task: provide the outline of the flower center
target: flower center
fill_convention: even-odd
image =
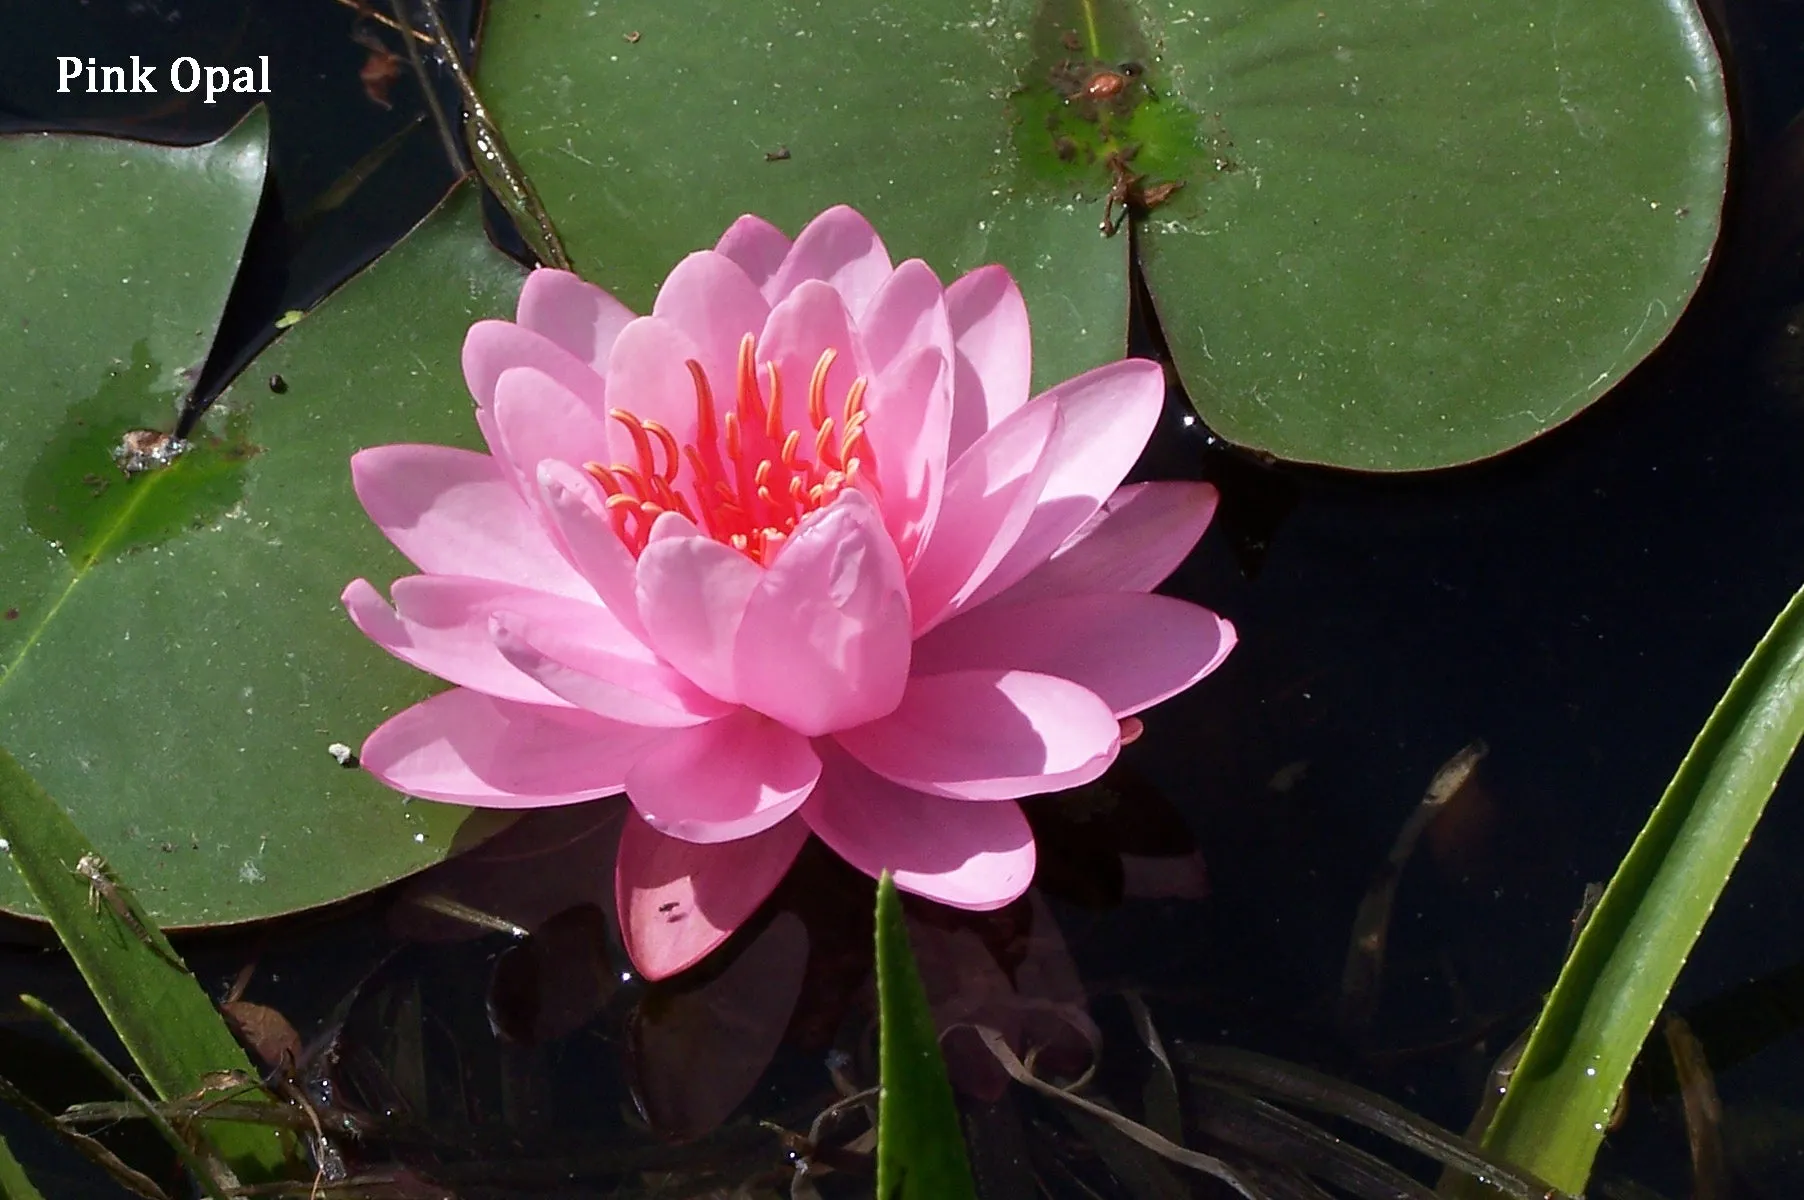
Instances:
[[[765,566],[802,519],[851,487],[877,491],[876,462],[865,432],[867,379],[854,379],[836,416],[828,413],[826,380],[838,354],[831,348],[823,351],[812,372],[807,391],[807,427],[788,427],[784,423],[782,378],[774,361],[762,364],[766,385],[762,391],[754,359],[755,337],[748,332],[739,343],[735,401],[717,418],[714,394],[701,363],[686,359],[697,398],[696,442],[681,447],[669,429],[616,406],[608,414],[627,429],[635,449],[634,463],[585,463],[582,468],[602,485],[614,531],[636,559],[644,550],[654,521],[665,512],[678,512],[714,538]]]

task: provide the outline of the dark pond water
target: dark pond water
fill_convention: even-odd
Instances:
[[[1243,643],[1207,684],[1151,713],[1105,798],[1039,810],[1043,882],[1031,901],[979,922],[918,913],[914,933],[935,988],[1010,1012],[1005,971],[1068,1047],[1090,1020],[1103,1049],[1099,1092],[1155,1124],[1172,1102],[1135,1027],[1141,1005],[1167,1043],[1245,1046],[1324,1070],[1463,1129],[1490,1063],[1522,1028],[1557,970],[1585,884],[1607,878],[1722,688],[1804,572],[1804,139],[1781,131],[1804,106],[1804,7],[1785,0],[1726,0],[1740,134],[1728,236],[1709,284],[1668,345],[1595,409],[1536,444],[1491,463],[1427,477],[1388,480],[1261,464],[1210,443],[1175,401],[1141,474],[1214,479],[1226,497],[1217,527],[1167,587],[1230,615]],[[247,998],[280,1009],[307,1043],[315,1100],[392,1117],[387,1134],[340,1145],[351,1166],[433,1178],[466,1197],[786,1194],[786,1144],[760,1121],[801,1132],[846,1082],[870,1081],[868,884],[824,858],[809,860],[707,978],[651,992],[627,979],[605,915],[607,817],[602,805],[516,827],[488,856],[325,914],[182,946],[215,995],[254,961]],[[408,72],[384,84],[370,22],[333,1],[7,0],[0,10],[0,130],[63,128],[190,142],[222,133],[242,106],[54,94],[56,54],[272,60],[273,184],[201,398],[246,362],[276,313],[309,303],[417,221],[453,179],[434,129],[420,124],[348,203],[317,220],[312,206],[360,157],[413,122],[424,106]],[[1736,1197],[1804,1195],[1804,972],[1804,777],[1783,784],[1674,996],[1716,1070]],[[955,1046],[972,1145],[990,1197],[1156,1197],[1216,1194],[1018,1090],[1002,1093],[980,1059]],[[1475,738],[1489,746],[1474,782],[1426,835],[1399,882],[1381,990],[1348,1022],[1340,986],[1355,909],[1435,769]],[[1594,1195],[1681,1197],[1691,1190],[1683,1121],[1667,1068],[1650,1060],[1601,1159]],[[0,1026],[0,1070],[54,1107],[101,1091],[44,1033],[12,1011]],[[0,950],[0,994],[34,991],[106,1037],[73,972],[54,950]],[[113,1187],[11,1113],[0,1124],[56,1197],[115,1195]],[[408,901],[429,890],[546,919],[527,942],[433,918]],[[822,1196],[869,1194],[853,1158],[828,1151]],[[157,1149],[125,1132],[118,1141],[169,1177]],[[521,894],[521,877],[579,884]],[[1189,1137],[1209,1116],[1185,1093]]]

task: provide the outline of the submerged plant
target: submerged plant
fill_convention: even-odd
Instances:
[[[1030,399],[1030,332],[1024,301],[1005,269],[985,266],[946,286],[918,259],[897,266],[861,215],[840,206],[818,216],[794,241],[751,215],[673,269],[645,318],[569,272],[539,269],[523,285],[515,321],[481,321],[468,333],[462,361],[489,454],[433,445],[376,446],[352,458],[355,491],[373,520],[422,573],[395,581],[391,607],[361,578],[342,596],[353,621],[388,652],[459,686],[390,718],[362,746],[362,764],[392,788],[429,799],[506,809],[561,805],[626,791],[633,805],[618,851],[616,898],[628,951],[645,976],[666,977],[698,961],[744,921],[782,877],[811,831],[852,865],[935,901],[981,911],[1015,900],[1032,880],[1035,843],[1015,799],[1093,781],[1119,752],[1120,720],[1187,687],[1218,666],[1235,641],[1228,622],[1196,605],[1150,593],[1199,539],[1215,508],[1215,490],[1198,482],[1118,486],[1152,432],[1165,392],[1161,367],[1141,359],[1107,364]]]

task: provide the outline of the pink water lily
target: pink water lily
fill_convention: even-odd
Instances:
[[[697,962],[756,910],[812,833],[855,867],[947,905],[988,910],[1019,897],[1034,875],[1035,845],[1016,798],[1093,781],[1118,753],[1121,719],[1187,687],[1216,667],[1234,643],[1232,626],[1204,608],[1150,593],[1202,536],[1216,499],[1203,483],[1119,485],[1152,432],[1165,387],[1158,364],[1130,359],[1093,370],[1030,399],[1030,326],[1019,290],[1002,267],[981,267],[945,287],[921,260],[895,265],[866,219],[843,206],[821,214],[793,241],[751,215],[673,269],[644,318],[571,273],[538,269],[524,283],[515,321],[481,321],[469,331],[462,360],[488,454],[428,444],[376,446],[352,458],[354,488],[370,516],[422,573],[395,581],[391,605],[364,579],[342,595],[355,624],[390,653],[458,686],[396,715],[367,738],[360,759],[385,784],[416,797],[503,809],[568,804],[626,791],[633,807],[620,841],[614,891],[629,953],[644,975],[663,978]]]

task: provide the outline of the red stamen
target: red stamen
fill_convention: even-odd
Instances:
[[[675,436],[666,428],[656,421],[646,420],[641,423],[643,428],[658,438],[665,451],[667,465],[661,477],[667,482],[675,482],[681,461],[681,457]]]
[[[779,441],[783,435],[783,428],[781,416],[782,404],[781,380],[775,362],[766,362],[766,368],[770,394],[765,428],[767,437],[773,442]]]
[[[827,376],[837,356],[837,352],[832,347],[825,349],[816,364],[811,377],[809,388],[809,412],[811,424],[818,430],[826,420],[825,397],[825,388]]]
[[[609,411],[631,437],[633,462],[582,466],[605,492],[607,517],[623,544],[635,555],[643,552],[654,524],[665,512],[677,512],[716,539],[765,565],[807,515],[853,486],[875,487],[873,448],[867,434],[866,379],[852,381],[837,417],[829,416],[825,389],[838,352],[826,348],[813,367],[807,387],[807,420],[815,435],[810,446],[803,427],[785,428],[783,379],[775,361],[757,365],[755,336],[741,338],[734,370],[735,395],[719,409],[705,370],[696,359],[684,361],[693,381],[697,406],[694,442],[682,445],[669,428],[619,407]]]
[[[597,481],[609,496],[618,494],[623,490],[614,474],[605,467],[593,462],[587,462],[582,466],[584,471]]]
[[[630,483],[637,499],[642,502],[649,497],[650,490],[643,475],[634,467],[622,464],[616,464],[612,469],[615,474]]]
[[[712,447],[716,439],[716,432],[714,416],[714,399],[704,369],[697,360],[689,359],[684,361],[693,378],[697,399],[697,432],[698,444],[705,447]]]

